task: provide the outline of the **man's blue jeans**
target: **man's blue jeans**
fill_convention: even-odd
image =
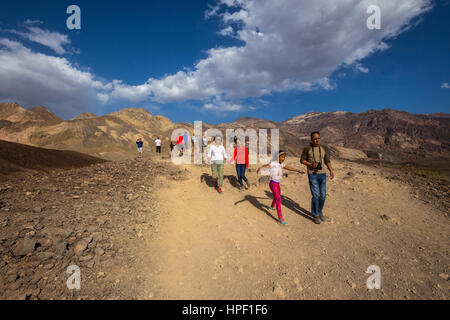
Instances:
[[[312,196],[311,205],[311,214],[315,217],[321,216],[323,214],[322,211],[325,203],[326,195],[326,174],[325,173],[321,174],[309,174],[308,176],[310,188]]]

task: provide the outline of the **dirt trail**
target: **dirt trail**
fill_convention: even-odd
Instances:
[[[306,176],[286,171],[289,177],[284,177],[281,185],[283,214],[289,225],[283,226],[276,222],[276,212],[266,210],[273,200],[266,182],[257,182],[262,177],[255,174],[255,167],[247,176],[252,184],[250,190],[241,192],[237,189],[234,166],[225,165],[224,194],[218,194],[212,186],[209,166],[181,166],[188,178],[182,181],[168,182],[159,191],[159,208],[163,211],[160,232],[150,246],[148,258],[155,267],[151,281],[154,285],[152,296],[157,299],[297,299],[336,298],[363,299],[448,298],[449,249],[449,219],[441,212],[412,197],[409,188],[399,182],[386,181],[380,174],[380,169],[368,168],[361,165],[335,162],[337,177],[334,181],[328,180],[328,195],[325,213],[330,221],[316,226],[309,217],[310,195]],[[365,273],[370,264],[381,266],[382,290],[368,290],[365,283],[370,274]],[[287,163],[299,167],[298,159],[290,158]]]

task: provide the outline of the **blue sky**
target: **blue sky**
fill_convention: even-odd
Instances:
[[[329,1],[286,0],[136,1],[17,1],[0,4],[0,101],[15,101],[28,108],[42,104],[66,120],[87,111],[101,115],[127,107],[142,107],[155,114],[161,114],[176,122],[200,120],[211,123],[229,122],[243,115],[279,121],[311,111],[344,111],[359,112],[371,109],[391,108],[417,113],[450,112],[450,42],[447,37],[450,26],[450,1],[412,0],[386,0],[368,1],[336,0],[331,6]],[[66,26],[66,8],[73,3],[81,8],[81,30],[68,30]],[[375,3],[381,8],[381,30],[370,30],[365,26],[368,15],[365,8]]]

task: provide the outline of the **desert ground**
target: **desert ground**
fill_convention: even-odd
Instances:
[[[30,170],[2,177],[0,184],[0,299],[449,299],[449,235],[448,182],[437,182],[379,165],[333,160],[336,178],[327,182],[327,197],[324,213],[329,220],[319,225],[313,223],[309,214],[311,198],[306,175],[287,171],[281,183],[283,214],[289,225],[283,226],[277,222],[276,212],[267,210],[272,201],[267,176],[256,174],[256,165],[251,165],[247,176],[252,185],[249,190],[239,191],[233,164],[225,165],[224,193],[220,194],[215,190],[208,165],[174,165],[169,158],[146,153],[143,159],[98,163],[75,169]],[[69,265],[78,265],[81,271],[81,290],[69,290],[66,283],[69,276],[66,272]],[[379,266],[381,271],[381,289],[367,289],[366,282],[371,274],[365,272],[371,264]],[[298,157],[287,157],[287,164],[301,168]]]

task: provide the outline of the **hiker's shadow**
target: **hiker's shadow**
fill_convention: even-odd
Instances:
[[[213,187],[214,185],[214,179],[208,174],[207,173],[203,173],[200,178],[201,179],[201,183],[205,182],[208,185],[206,186]]]
[[[248,201],[249,202],[258,209],[262,211],[268,216],[278,222],[278,219],[271,214],[268,210],[269,206],[263,204],[257,199],[268,199],[264,197],[258,197],[250,195],[246,195],[242,200],[235,202],[234,206],[242,202]]]
[[[281,195],[281,198],[282,206],[284,206],[301,216],[307,219],[312,220],[313,220],[313,218],[311,212],[302,207],[295,201],[289,197],[285,196],[286,195]],[[269,198],[273,198],[272,193],[268,191],[264,191]]]
[[[238,180],[235,175],[227,175],[223,177],[225,178],[223,179],[228,179],[229,182],[231,186],[232,186],[239,189],[240,187]]]

